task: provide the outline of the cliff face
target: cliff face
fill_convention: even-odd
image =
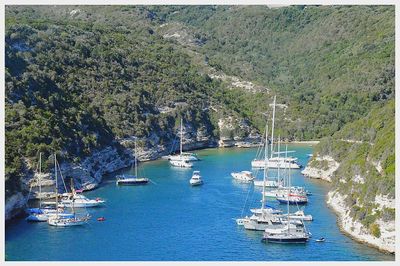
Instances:
[[[308,178],[321,179],[330,182],[332,181],[332,177],[334,173],[338,168],[340,165],[339,163],[335,161],[332,157],[328,156],[324,156],[322,157],[316,156],[305,168],[301,173],[305,176],[310,177]]]
[[[381,218],[377,219],[375,222],[379,229],[379,233],[374,234],[360,222],[354,219],[351,215],[351,209],[346,205],[345,201],[346,197],[335,190],[328,193],[327,203],[337,214],[339,219],[338,220],[340,226],[343,231],[359,241],[364,242],[386,252],[395,253],[395,220],[385,221]],[[379,204],[378,210],[389,207],[394,209],[395,205],[393,200],[389,205]],[[385,198],[378,194],[377,198]],[[378,199],[376,202],[380,202]]]
[[[386,104],[373,110],[364,118],[347,125],[331,137],[323,139],[315,148],[315,155],[302,173],[306,176],[323,179],[332,183],[332,187],[328,197],[327,203],[338,215],[338,221],[344,231],[359,241],[365,242],[382,250],[393,253],[395,252],[395,169],[394,136],[394,101],[390,101]]]
[[[117,140],[115,144],[94,152],[89,156],[78,162],[65,161],[60,165],[62,174],[64,178],[73,178],[75,188],[86,190],[91,190],[97,188],[102,181],[104,175],[133,165],[135,155],[134,146],[134,137]],[[13,195],[6,200],[5,216],[6,220],[13,218],[24,210],[29,199],[39,199],[39,189],[37,179],[37,173],[34,166],[27,162],[26,163],[27,170],[22,179],[22,191]],[[145,161],[154,160],[175,151],[179,151],[179,138],[177,135],[175,141],[165,143],[161,143],[161,138],[155,133],[148,138],[139,138],[137,141],[137,151],[138,161]],[[190,124],[183,125],[183,151],[213,147],[217,147],[218,140],[202,128],[197,130]],[[51,198],[55,196],[54,189],[55,182],[53,172],[49,173],[43,173],[41,177],[42,191],[42,198]],[[238,140],[243,138],[247,139],[249,136],[239,137],[233,133],[232,138]],[[256,132],[252,127],[246,124],[246,129],[250,132]],[[59,179],[59,190],[64,191],[64,185]],[[236,121],[230,121],[230,126],[234,127]],[[69,188],[70,184],[65,184]],[[255,137],[251,135],[250,138]]]

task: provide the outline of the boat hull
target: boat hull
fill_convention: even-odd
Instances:
[[[150,181],[147,179],[145,180],[117,180],[116,183],[118,185],[125,185],[129,186],[142,185],[146,184]]]
[[[263,240],[267,242],[273,243],[290,244],[303,244],[307,242],[308,241],[308,237],[296,238],[282,238],[268,237],[264,237]]]
[[[201,181],[192,181],[191,179],[190,184],[192,186],[198,186],[203,184],[203,182]]]

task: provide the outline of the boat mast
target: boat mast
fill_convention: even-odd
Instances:
[[[134,163],[135,171],[135,175],[136,179],[138,177],[137,174],[137,150],[136,137],[135,139],[134,145],[135,149],[135,159]]]
[[[180,126],[180,155],[182,155],[182,150],[183,146],[182,142],[183,136],[183,124],[182,126],[183,122],[183,120],[181,117]]]
[[[264,163],[265,167],[264,168],[263,183],[262,200],[261,213],[263,214],[264,207],[266,199],[265,198],[265,186],[267,171],[268,163],[267,165],[268,155],[268,124],[266,125],[265,140],[265,145],[264,150],[265,148],[264,155]]]
[[[277,176],[278,178],[278,187],[280,183],[281,185],[280,174],[280,160],[278,159],[277,163],[278,162]],[[280,134],[278,137],[278,157],[279,159],[280,157]]]
[[[271,152],[270,156],[272,159],[273,155],[273,150],[274,134],[274,129],[275,117],[275,113],[276,99],[276,95],[274,96],[273,109],[272,125],[271,142]]]
[[[288,185],[287,202],[287,218],[288,232],[289,234],[290,228],[290,224],[289,207],[290,196],[291,184],[291,167],[289,163],[288,181]],[[285,155],[287,158],[287,143],[286,146],[286,151]]]
[[[39,156],[39,180],[38,178],[39,184],[39,207],[41,210],[42,206],[42,201],[41,196],[42,198],[41,187],[41,173],[42,175],[41,168],[41,154],[42,154],[40,151]]]
[[[55,179],[55,184],[56,200],[56,217],[58,220],[58,183],[57,178],[58,180],[57,175],[57,168],[56,153],[54,153],[54,163]]]

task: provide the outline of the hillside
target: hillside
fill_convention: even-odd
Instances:
[[[162,146],[168,152],[176,136],[180,116],[184,119],[185,127],[190,139],[205,139],[203,146],[211,145],[219,138],[218,120],[228,118],[239,119],[240,115],[219,102],[213,94],[221,94],[227,89],[218,82],[199,72],[186,53],[154,32],[147,18],[148,13],[139,8],[121,7],[51,7],[7,7],[6,14],[6,158],[6,197],[22,189],[20,180],[36,165],[39,152],[43,152],[46,159],[44,166],[45,172],[51,164],[50,152],[60,150],[62,160],[78,162],[97,151],[110,145],[115,146],[122,156],[121,140],[135,136],[141,139],[140,147],[147,148]],[[249,130],[236,124],[232,129],[221,134],[247,136]]]
[[[381,225],[385,222],[392,223],[395,211],[389,204],[394,197],[394,43],[394,6],[295,6],[272,9],[262,6],[7,6],[5,12],[5,69],[6,199],[11,199],[10,210],[22,205],[34,173],[39,151],[45,154],[44,171],[50,171],[52,151],[59,151],[64,172],[79,179],[76,183],[86,189],[92,189],[100,183],[104,174],[129,166],[132,161],[132,138],[138,136],[141,159],[155,159],[173,150],[180,118],[184,119],[185,149],[191,149],[217,146],[218,140],[238,140],[256,136],[265,127],[265,113],[270,119],[272,98],[276,93],[278,104],[276,134],[287,140],[302,140],[321,139],[310,166],[321,169],[336,168],[328,174],[335,194],[330,199],[344,199],[343,205],[347,215],[377,239],[388,231]]]
[[[395,106],[394,99],[387,103],[372,110],[367,116],[349,124],[332,136],[322,139],[315,149],[313,158],[310,163],[306,172],[310,172],[310,168],[327,170],[332,165],[332,161],[338,163],[329,179],[332,183],[331,193],[329,194],[328,201],[335,210],[342,213],[341,218],[343,226],[347,232],[364,241],[370,242],[383,249],[394,252],[395,188]],[[373,238],[369,241],[362,238]]]
[[[269,88],[278,95],[278,102],[288,104],[287,115],[291,120],[285,120],[280,123],[283,129],[281,134],[297,139],[317,139],[334,133],[346,124],[367,114],[376,103],[394,97],[394,31],[394,6],[296,6],[274,9],[262,6],[204,6],[200,7],[176,6],[155,6],[150,8],[154,14],[154,20],[160,23],[179,23],[187,26],[203,44],[195,49],[205,56],[210,66],[223,70],[227,74],[238,76]],[[253,104],[252,100],[243,96],[233,97],[230,104],[246,111],[242,112],[253,121],[261,121],[259,112],[253,112],[252,108],[246,109]],[[263,127],[261,122],[258,127]]]

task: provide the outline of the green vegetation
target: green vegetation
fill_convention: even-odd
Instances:
[[[106,145],[116,145],[114,140],[131,136],[144,137],[158,137],[161,145],[175,138],[177,126],[180,116],[195,128],[202,128],[211,138],[215,132],[215,119],[211,122],[209,112],[202,112],[215,102],[209,97],[217,90],[225,90],[219,83],[198,72],[196,66],[192,65],[189,57],[174,45],[166,41],[152,30],[141,8],[106,7],[86,7],[71,15],[74,7],[7,7],[6,20],[6,195],[10,196],[13,192],[21,189],[19,180],[28,170],[25,158],[33,165],[37,161],[38,153],[42,151],[47,159],[52,151],[61,151],[63,159],[75,161]],[[238,116],[233,112],[219,104],[223,111]],[[128,15],[136,18],[125,23]],[[50,163],[48,159],[44,166],[45,170]],[[109,20],[100,14],[109,16]],[[168,112],[160,111],[168,108]]]
[[[370,231],[372,235],[378,238],[381,236],[380,228],[379,225],[378,225],[375,223],[370,226]]]
[[[316,148],[318,153],[333,156],[341,165],[332,184],[348,196],[347,201],[352,208],[352,215],[370,226],[378,215],[390,220],[394,215],[391,209],[373,214],[375,194],[394,196],[394,31],[394,6],[296,6],[274,9],[260,6],[22,6],[6,6],[5,36],[6,198],[22,189],[20,179],[36,163],[38,152],[45,152],[45,169],[52,164],[49,158],[51,151],[61,151],[63,160],[78,161],[96,150],[109,145],[119,145],[117,140],[136,135],[150,140],[140,145],[166,145],[174,139],[180,118],[192,127],[194,132],[200,129],[212,140],[222,136],[245,136],[236,124],[236,129],[219,132],[217,124],[219,119],[228,116],[245,119],[262,132],[265,125],[265,112],[270,118],[272,95],[277,94],[278,103],[286,104],[287,108],[278,107],[276,135],[288,140],[307,140],[325,137]],[[256,92],[227,87],[225,82],[209,78],[206,69],[211,67],[218,72],[236,76],[267,88]],[[162,26],[166,23],[177,23],[180,29],[185,29],[194,41],[187,45],[176,40],[163,38]],[[358,175],[365,179],[363,185],[350,179]],[[382,169],[380,173],[374,164],[379,162]],[[363,143],[346,142],[342,140],[357,140]],[[341,177],[346,180],[346,184],[340,182]]]
[[[377,102],[394,97],[394,29],[395,25],[394,6],[296,6],[274,9],[263,6],[209,6],[199,7],[177,6],[155,6],[150,8],[160,23],[169,22],[180,22],[194,29],[197,35],[206,40],[204,45],[198,47],[197,51],[205,55],[210,65],[227,73],[238,76],[265,86],[277,94],[279,103],[287,103],[289,107],[286,114],[291,120],[280,120],[279,124],[284,130],[280,133],[290,139],[318,139],[332,134],[348,123],[364,116]],[[267,108],[260,111],[259,103],[271,102],[271,97],[265,94],[247,97],[242,91],[240,96],[227,98],[231,107],[242,110],[241,114],[247,116],[261,130],[264,126],[262,114]]]
[[[381,212],[372,211],[376,208],[375,199],[375,195],[386,195],[390,198],[394,198],[395,194],[395,118],[394,114],[395,108],[395,101],[391,100],[386,103],[376,107],[365,117],[347,125],[331,137],[325,138],[316,146],[316,152],[321,155],[331,155],[340,165],[333,179],[333,186],[338,189],[342,195],[347,195],[346,202],[351,208],[351,215],[368,227],[378,218],[382,218],[388,221],[394,219],[393,209],[385,209]],[[363,182],[357,181],[355,177],[361,177]]]

